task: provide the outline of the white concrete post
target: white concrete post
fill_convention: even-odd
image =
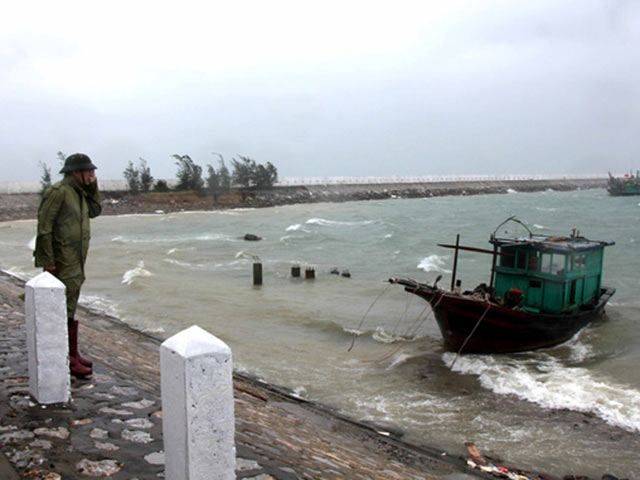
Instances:
[[[25,303],[28,361],[29,381],[29,392],[40,404],[67,403],[70,398],[70,377],[69,372],[67,318],[65,288],[64,284],[48,272],[43,272],[26,283],[25,294]]]
[[[160,347],[162,408],[163,412],[163,435],[165,454],[165,479],[170,480],[189,480],[234,479],[236,462],[234,405],[231,350],[224,342],[197,326],[192,326],[166,340]]]

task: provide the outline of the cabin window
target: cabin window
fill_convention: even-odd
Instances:
[[[584,254],[580,254],[575,256],[574,261],[574,270],[582,270],[586,267],[587,263],[587,255],[585,252]]]
[[[530,288],[540,288],[541,286],[541,281],[539,280],[530,280],[529,285]]]
[[[565,273],[566,255],[560,254],[552,254],[551,273],[554,274],[561,274]]]
[[[529,257],[528,270],[531,271],[537,271],[539,266],[539,252],[537,251],[531,251]]]
[[[515,264],[515,257],[516,249],[513,247],[502,247],[501,253],[505,254],[500,256],[500,266],[504,267],[513,268]]]
[[[527,252],[523,250],[518,250],[517,255],[517,268],[522,270],[526,269],[527,263]]]
[[[565,273],[566,255],[557,253],[552,254],[548,253],[544,253],[542,256],[541,267],[541,271],[545,273],[550,273],[556,275]]]

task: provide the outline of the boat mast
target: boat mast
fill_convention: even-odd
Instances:
[[[497,254],[497,243],[495,240],[495,236],[494,238],[493,245],[492,264],[490,277],[489,288],[492,290],[495,277],[495,273]]]
[[[451,291],[454,291],[456,276],[458,259],[459,245],[460,234],[457,234],[456,239],[454,258],[453,269],[451,283]]]

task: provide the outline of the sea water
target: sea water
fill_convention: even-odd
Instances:
[[[514,465],[558,475],[583,474],[598,478],[605,472],[632,479],[640,470],[640,376],[637,369],[640,362],[640,205],[637,197],[611,197],[603,190],[526,193],[298,205],[260,209],[105,217],[92,220],[92,239],[81,303],[118,317],[135,327],[161,339],[196,324],[230,344],[236,369],[290,389],[298,396],[332,406],[345,414],[403,434],[408,442],[433,446],[454,454],[462,454],[464,441],[474,441],[481,450]],[[568,235],[574,227],[590,239],[615,241],[616,245],[606,248],[603,284],[618,289],[606,309],[606,314],[563,345],[534,352],[508,355],[456,355],[443,349],[441,336],[427,303],[386,280],[397,275],[431,283],[441,274],[440,285],[450,285],[453,252],[436,244],[453,242],[459,233],[461,244],[489,249],[488,237],[503,220],[514,214],[535,233]],[[0,223],[0,268],[26,279],[38,273],[31,265],[35,220]],[[462,251],[457,276],[465,290],[488,280],[491,256]],[[263,286],[252,285],[252,263],[263,264]],[[260,242],[244,241],[246,232],[261,236]],[[301,278],[290,276],[293,265],[301,266]],[[314,268],[315,279],[304,279],[306,268]]]

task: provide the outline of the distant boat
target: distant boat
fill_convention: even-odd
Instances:
[[[617,178],[612,176],[610,172],[607,187],[609,193],[614,196],[640,195],[640,170],[638,170],[635,175],[631,174],[626,174],[622,177]]]
[[[452,351],[471,353],[501,353],[525,351],[556,345],[569,339],[601,313],[615,289],[601,286],[604,248],[615,243],[588,240],[574,231],[568,236],[551,236],[535,235],[517,219],[510,217],[491,234],[489,241],[493,246],[493,251],[459,245],[459,234],[454,245],[439,245],[455,250],[451,287],[448,291],[437,286],[438,279],[431,285],[409,279],[391,278],[389,282],[404,286],[406,291],[422,297],[430,303],[447,348]],[[460,281],[455,281],[459,251],[468,251],[492,254],[493,258],[489,283],[479,285],[472,291],[460,291]],[[528,236],[515,238],[497,238],[496,231],[511,220],[527,228]]]

